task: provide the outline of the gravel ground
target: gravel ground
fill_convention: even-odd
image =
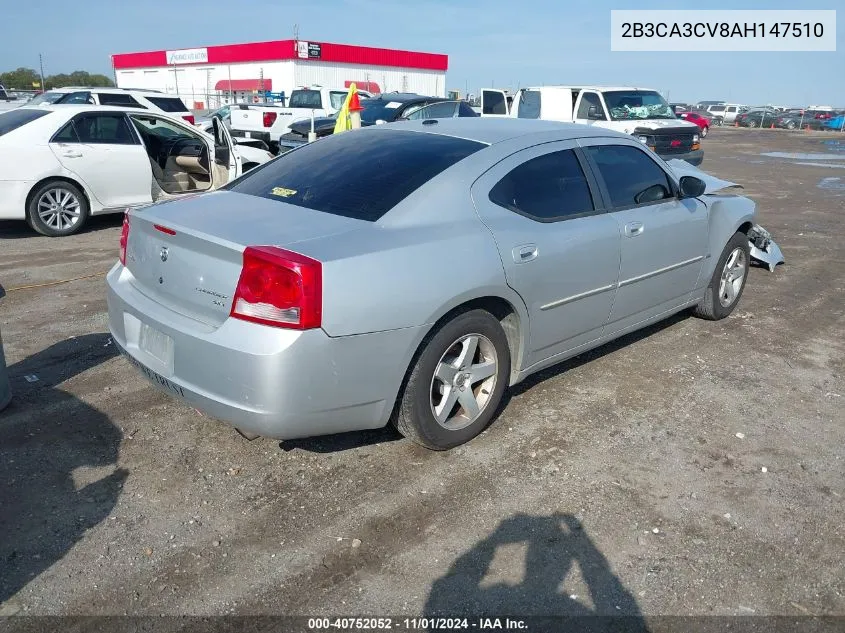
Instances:
[[[844,154],[823,134],[724,129],[707,136],[704,170],[741,183],[759,206],[759,220],[780,243],[788,262],[774,273],[754,267],[741,303],[730,318],[713,324],[682,315],[549,370],[515,389],[492,427],[468,446],[446,453],[427,452],[387,430],[288,443],[244,440],[229,428],[154,390],[120,357],[109,340],[102,274],[116,261],[120,217],[102,218],[82,235],[54,240],[33,235],[22,223],[0,223],[0,280],[10,292],[0,304],[0,321],[16,399],[0,417],[0,614],[424,614],[444,613],[714,615],[845,615],[845,505],[845,383],[843,379],[845,256],[845,170],[760,155],[768,151]],[[16,288],[91,275],[62,285]]]

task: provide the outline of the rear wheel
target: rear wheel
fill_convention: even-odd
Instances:
[[[471,310],[458,315],[432,335],[423,345],[409,376],[400,400],[395,422],[397,429],[411,440],[433,450],[445,450],[467,442],[481,432],[491,421],[505,391],[510,373],[510,351],[504,331],[496,318],[485,310]]]
[[[793,121],[788,121],[785,127],[790,130],[794,130],[796,127],[796,123]]]
[[[755,120],[751,119],[750,118],[747,122],[747,126],[751,128],[755,128],[757,127],[757,123]]]
[[[31,197],[27,210],[27,219],[32,228],[41,234],[52,237],[68,236],[77,232],[83,227],[89,216],[89,206],[86,198],[78,187],[66,181],[50,181],[40,186]]]
[[[750,251],[747,235],[738,231],[727,243],[718,261],[709,285],[702,300],[693,310],[696,316],[709,320],[719,320],[725,318],[734,310],[740,299],[743,292],[749,271]]]

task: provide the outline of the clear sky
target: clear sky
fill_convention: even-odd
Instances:
[[[808,53],[631,53],[610,51],[610,8],[667,9],[798,9],[809,3],[781,0],[758,1],[692,0],[629,2],[546,0],[302,0],[287,2],[267,0],[208,0],[188,3],[171,0],[114,1],[94,0],[4,0],[0,57],[2,70],[25,66],[38,69],[38,53],[43,53],[45,74],[84,70],[111,75],[110,54],[291,38],[297,23],[301,39],[448,53],[447,88],[476,93],[480,86],[517,87],[521,85],[584,83],[654,87],[678,102],[718,99],[753,104],[805,105],[820,104],[845,106],[845,4],[842,0],[813,0],[806,9],[840,9],[836,52]]]

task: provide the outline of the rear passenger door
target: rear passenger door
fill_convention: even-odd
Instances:
[[[525,368],[586,344],[600,337],[612,306],[620,261],[620,239],[616,221],[602,210],[602,200],[574,140],[540,145],[513,154],[485,173],[472,187],[473,200],[480,218],[492,233],[497,243],[508,283],[525,301],[530,317],[528,350]]]
[[[617,292],[606,334],[613,334],[671,310],[687,302],[696,286],[706,253],[709,227],[707,206],[696,199],[679,199],[675,182],[649,152],[636,142],[611,139],[581,139],[581,144],[602,189],[602,194],[621,235],[621,264]]]
[[[50,140],[50,148],[63,167],[76,176],[105,208],[112,209],[151,203],[152,173],[147,154],[134,130],[123,113],[88,112],[76,116],[58,131]]]

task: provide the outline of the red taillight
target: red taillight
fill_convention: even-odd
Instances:
[[[322,268],[320,262],[302,255],[271,246],[249,246],[243,252],[243,266],[234,296],[230,313],[232,317],[266,325],[303,330],[321,327],[322,295]]]
[[[184,115],[181,117],[192,125],[196,124],[195,123],[195,117],[192,115]]]
[[[120,239],[119,260],[122,265],[126,266],[126,253],[129,235],[130,226],[129,217],[129,213],[127,210],[124,215]]]
[[[273,112],[265,111],[263,114],[263,127],[272,127],[277,117],[277,113]]]
[[[171,236],[176,235],[176,231],[172,229],[161,225],[155,224],[154,225],[154,229],[158,231]]]

